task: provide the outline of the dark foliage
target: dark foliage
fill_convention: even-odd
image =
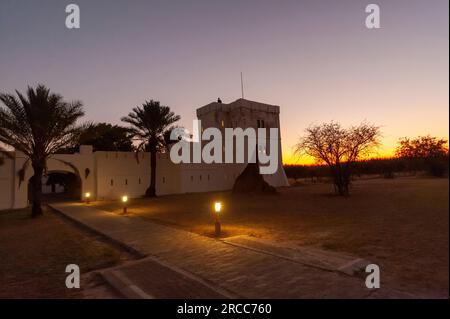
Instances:
[[[69,153],[79,152],[79,145],[92,145],[94,151],[122,151],[129,152],[134,150],[132,141],[129,135],[128,129],[120,126],[107,123],[92,123],[84,126],[77,140],[74,141],[71,146],[60,151],[59,153]]]
[[[46,162],[49,157],[70,143],[81,132],[76,125],[77,120],[84,115],[81,102],[77,101],[70,103],[66,102],[61,95],[53,93],[43,85],[39,85],[35,88],[29,87],[25,95],[16,90],[16,96],[9,94],[0,94],[0,99],[5,106],[0,108],[0,141],[25,154],[28,158],[23,168],[17,174],[23,178],[26,167],[30,161],[34,172],[33,180],[33,198],[32,217],[42,215],[42,185],[41,181],[46,168]]]
[[[150,100],[135,108],[127,116],[122,118],[122,121],[131,125],[129,129],[131,136],[139,142],[136,151],[147,150],[150,152],[151,164],[151,178],[150,185],[146,192],[146,197],[152,197],[156,196],[156,154],[167,149],[167,137],[172,128],[172,125],[180,119],[180,116],[174,114],[170,109],[170,107],[161,105],[159,101]]]

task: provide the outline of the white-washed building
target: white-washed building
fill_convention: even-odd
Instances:
[[[150,182],[150,153],[145,153],[92,151],[92,146],[82,145],[79,152],[74,154],[57,154],[48,160],[48,173],[55,172],[68,172],[75,173],[79,178],[81,185],[80,199],[87,192],[91,193],[92,200],[115,199],[127,194],[130,198],[143,196]],[[237,176],[241,173],[246,164],[207,163],[184,163],[176,164],[172,162],[168,153],[157,154],[156,190],[159,195],[226,190],[231,189]],[[278,155],[278,168],[274,174],[264,175],[265,180],[273,186],[277,187],[289,185],[282,165],[279,111],[279,106],[265,104],[242,99],[227,104],[214,102],[197,109],[197,117],[202,123],[202,128],[215,127],[222,131],[226,128],[247,127],[257,128],[262,127],[278,129],[277,151]],[[20,182],[18,173],[26,161],[26,157],[21,152],[11,152],[12,158],[4,156],[4,163],[0,167],[0,209],[21,208],[28,206],[28,182],[33,174],[31,166],[27,169],[22,183]]]

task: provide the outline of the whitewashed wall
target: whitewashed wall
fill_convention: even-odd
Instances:
[[[11,208],[13,204],[14,200],[14,178],[13,180],[15,160],[10,159],[0,152],[0,156],[3,160],[3,165],[0,165],[0,209]]]
[[[92,152],[92,146],[82,145],[79,153],[64,155],[56,155],[47,161],[48,171],[65,171],[78,173],[81,181],[81,195],[90,192],[93,200],[118,199],[125,194],[131,198],[143,196],[150,183],[150,153],[140,153],[138,162],[133,152]],[[227,190],[231,189],[237,176],[241,173],[246,164],[173,164],[167,154],[158,154],[157,161],[156,188],[159,195]],[[197,110],[197,117],[202,120],[202,127],[217,127],[222,130],[226,127],[256,127],[257,120],[265,120],[265,127],[280,127],[278,106],[239,99],[229,104],[211,103]],[[20,187],[17,173],[27,159],[22,153],[16,152],[13,159],[5,158],[4,163],[0,168],[0,209],[20,208],[28,206],[28,180],[34,174],[30,166],[26,172],[25,179]],[[271,185],[276,187],[289,185],[282,165],[281,148],[281,136],[279,136],[278,160],[278,171],[271,175],[264,175],[265,180]],[[62,162],[63,161],[71,163],[75,170]]]

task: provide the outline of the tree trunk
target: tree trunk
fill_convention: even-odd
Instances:
[[[32,212],[31,216],[34,218],[35,217],[41,216],[43,214],[42,207],[42,178],[44,169],[44,165],[40,163],[33,163],[32,168],[33,166],[34,174],[32,178],[33,187],[32,192],[33,190],[32,199]]]
[[[151,176],[150,185],[148,189],[146,191],[146,197],[156,197],[156,158],[157,152],[156,147],[150,147],[150,155],[151,161],[150,166],[151,164]]]
[[[340,196],[344,196],[344,197],[349,195],[349,185],[350,181],[348,172],[346,172],[344,168],[343,168],[339,165],[335,166],[337,167],[331,167],[331,173],[333,177],[333,181],[335,193]]]

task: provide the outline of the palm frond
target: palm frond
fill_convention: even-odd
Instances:
[[[4,106],[0,106],[0,141],[24,153],[34,161],[43,160],[69,143],[79,131],[76,122],[84,114],[81,101],[65,102],[60,94],[51,93],[49,89],[42,85],[38,85],[35,89],[28,87],[25,95],[16,90],[16,96],[9,94],[0,94],[0,100]]]
[[[73,164],[67,161],[59,159],[53,158],[50,159],[58,161],[71,168],[76,175],[81,178],[80,172],[79,171],[77,167]]]
[[[154,147],[159,148],[166,145],[164,136],[174,123],[178,121],[180,117],[170,110],[170,107],[162,105],[161,106],[159,101],[150,100],[145,102],[140,106],[134,107],[127,117],[121,117],[123,122],[130,124],[129,130],[130,134],[133,138],[141,141],[145,141],[150,144],[154,145]]]

